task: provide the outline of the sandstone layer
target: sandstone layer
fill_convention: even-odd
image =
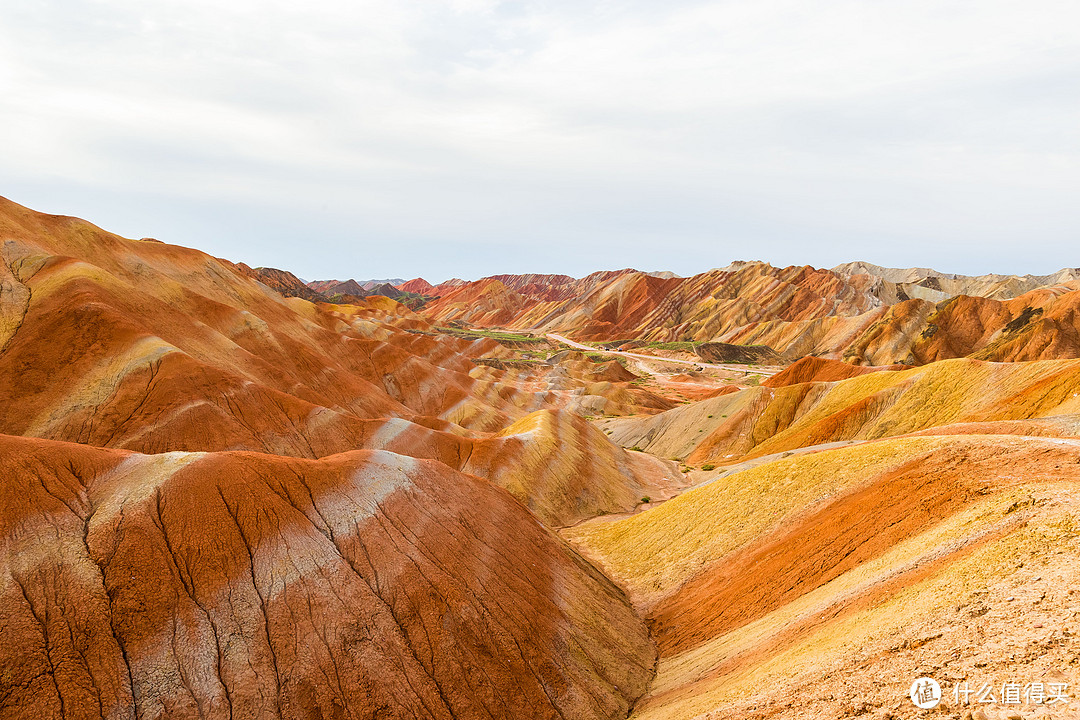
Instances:
[[[0,649],[2,715],[7,718],[76,717],[131,718],[479,718],[562,717],[607,718],[623,716],[651,674],[653,651],[644,627],[618,589],[540,526],[518,502],[479,478],[390,452],[356,451],[313,461],[247,453],[171,453],[143,455],[33,439],[0,437],[0,473],[5,478],[0,531],[0,621],[5,641]]]

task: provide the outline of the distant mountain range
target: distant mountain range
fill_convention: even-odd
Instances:
[[[498,275],[471,282],[453,281],[428,288],[424,315],[432,322],[559,333],[577,340],[683,342],[713,342],[769,346],[788,362],[809,354],[870,365],[917,364],[964,356],[993,360],[1028,360],[1078,356],[1080,343],[1080,269],[1068,268],[1047,276],[988,275],[972,277],[940,273],[926,269],[892,269],[855,261],[829,270],[803,266],[777,268],[762,262],[738,261],[728,266],[685,278],[626,270],[597,272],[579,279],[561,275]],[[420,280],[412,280],[405,286],[422,287]]]
[[[337,293],[355,295],[363,298],[366,292],[382,286],[395,287],[404,283],[405,279],[397,278],[389,279],[359,280],[350,279],[344,281],[334,280],[324,280],[310,281],[306,284],[312,289],[325,294],[333,294]]]

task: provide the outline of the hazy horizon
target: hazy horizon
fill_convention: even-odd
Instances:
[[[806,265],[818,269],[830,270],[841,265],[858,262],[877,265],[885,269],[905,269],[928,270],[945,275],[956,275],[976,277],[985,275],[1046,276],[1070,269],[1080,270],[1080,266],[1065,265],[1043,272],[1002,272],[966,273],[925,265],[898,266],[875,263],[865,258],[854,258],[830,265],[816,264],[812,262],[800,263],[772,263],[762,258],[733,258],[723,264],[681,273],[665,268],[646,268],[628,265],[595,268],[577,274],[559,271],[541,271],[529,269],[515,271],[497,270],[481,274],[439,275],[426,276],[407,273],[381,277],[369,276],[361,274],[344,274],[308,277],[290,267],[254,263],[212,252],[204,247],[189,243],[175,242],[150,235],[142,237],[198,250],[232,262],[242,262],[252,267],[263,267],[288,271],[306,283],[325,281],[345,282],[351,280],[362,282],[379,281],[400,279],[405,282],[415,279],[422,279],[436,285],[453,280],[472,281],[499,275],[564,275],[579,279],[595,273],[629,270],[648,274],[670,273],[683,278],[725,268],[739,262],[764,262],[779,268]],[[95,222],[90,218],[63,212],[52,212],[38,208],[30,207],[34,211],[74,217],[90,222],[108,232],[117,232]],[[115,233],[133,239],[142,239],[136,235],[126,235]]]
[[[793,0],[569,3],[456,0],[415,6],[383,0],[321,4],[107,0],[87,6],[55,0],[0,9],[0,128],[10,142],[0,166],[0,195],[39,211],[79,216],[126,237],[150,236],[250,265],[282,268],[308,279],[402,277],[435,280],[530,272],[583,276],[602,268],[643,267],[690,275],[743,258],[827,268],[856,259],[889,267],[929,267],[948,274],[1046,274],[1075,265],[1080,206],[1080,6],[1060,0],[967,2],[921,0],[896,6],[835,0],[810,6]]]

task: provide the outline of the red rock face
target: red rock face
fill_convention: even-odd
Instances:
[[[0,437],[0,471],[5,479],[0,529],[5,563],[0,572],[4,717],[117,717],[418,718],[623,717],[650,677],[653,652],[644,627],[618,590],[538,524],[521,505],[480,478],[455,473],[439,463],[363,451],[312,461],[246,453],[140,455],[32,439]]]
[[[455,287],[425,308],[425,314],[440,323],[455,320],[472,324],[500,324],[570,333],[582,339],[608,340],[632,337],[669,340],[718,338],[702,335],[722,323],[758,321],[768,318],[792,322],[840,314],[851,315],[879,306],[883,303],[856,281],[847,280],[832,272],[804,267],[777,269],[761,263],[744,263],[723,271],[713,271],[688,278],[657,277],[632,270],[595,273],[579,280],[558,276],[496,276]]]
[[[433,286],[422,278],[416,278],[396,286],[399,290],[426,295],[432,294]]]
[[[260,282],[287,297],[299,297],[312,302],[323,302],[327,300],[322,294],[310,288],[297,277],[291,273],[280,269],[260,267],[254,269],[242,263],[238,263],[236,267],[246,275]]]
[[[767,387],[776,388],[792,385],[811,382],[829,382],[841,380],[872,372],[884,370],[895,370],[904,369],[902,365],[880,366],[859,366],[835,360],[811,357],[805,357],[794,363],[780,372],[764,380],[761,384]]]

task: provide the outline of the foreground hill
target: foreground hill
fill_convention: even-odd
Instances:
[[[617,442],[708,469],[691,472],[694,488],[636,515],[590,520],[562,533],[619,583],[648,621],[660,654],[657,677],[631,717],[640,720],[696,718],[909,717],[905,681],[929,674],[945,683],[1000,675],[1075,686],[1078,642],[1071,629],[1076,617],[1073,592],[1080,575],[1080,360],[996,364],[960,358],[911,369],[863,368],[810,357],[766,381],[771,387],[748,388],[645,418],[611,419],[600,424]],[[987,717],[1007,718],[1014,711],[987,706]],[[1041,708],[1027,702],[1023,718]],[[945,714],[963,710],[945,702]],[[1036,717],[1071,717],[1045,711]]]
[[[539,284],[533,276],[496,276],[469,283],[458,282],[431,290],[441,296],[424,307],[424,315],[437,324],[460,323],[470,326],[500,326],[561,334],[579,340],[610,341],[629,340],[714,342],[766,346],[789,362],[810,354],[868,365],[919,364],[959,357],[1012,361],[1074,357],[1080,354],[1080,283],[1071,269],[1046,277],[988,276],[984,278],[934,278],[939,289],[910,295],[912,280],[860,262],[831,271],[805,267],[776,268],[760,262],[742,263],[686,278],[668,277],[628,270],[593,274],[579,280],[556,275]]]
[[[637,720],[701,718],[916,717],[906,691],[913,678],[929,675],[940,680],[950,695],[936,712],[958,718],[966,709],[953,704],[951,683],[967,679],[974,686],[1000,678],[1076,686],[1075,588],[1080,581],[1080,440],[974,435],[884,440],[775,461],[712,481],[643,513],[613,522],[594,521],[563,532],[627,590],[648,619],[661,654],[655,681],[631,717]],[[990,717],[1071,717],[1072,708],[1024,703],[1023,709],[993,703],[980,707]]]
[[[315,461],[247,453],[172,453],[148,455],[0,435],[0,473],[4,478],[0,508],[0,669],[0,698],[4,718],[100,717],[105,718],[606,718],[623,717],[650,677],[654,654],[644,626],[615,587],[543,528],[511,497],[477,477],[456,473],[438,463],[382,452],[352,452]]]

